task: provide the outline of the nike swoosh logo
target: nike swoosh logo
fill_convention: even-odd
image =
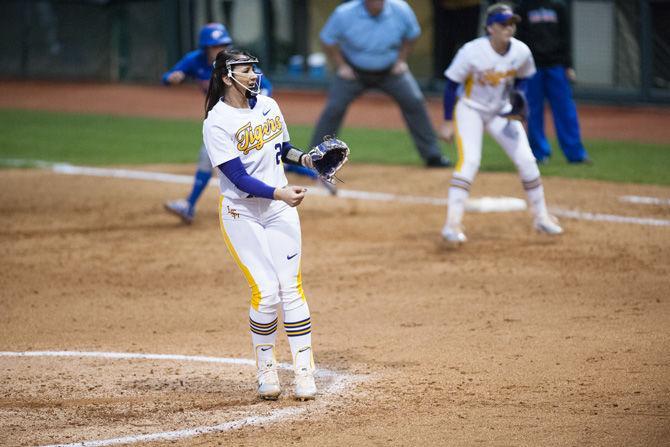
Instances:
[[[268,114],[271,110],[272,109],[268,109],[262,112],[262,113],[264,116]]]
[[[261,349],[260,347],[261,351],[266,351],[271,349],[271,347],[261,347]]]
[[[286,256],[287,260],[290,260],[299,254],[297,253],[294,254],[289,256],[289,255]]]

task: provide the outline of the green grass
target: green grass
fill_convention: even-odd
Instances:
[[[114,165],[170,163],[195,163],[201,139],[201,125],[200,121],[137,118],[0,109],[0,165],[5,164],[7,159],[37,160],[85,165]],[[616,142],[592,140],[585,142],[591,157],[595,162],[594,166],[569,165],[564,159],[560,150],[556,149],[551,163],[540,167],[543,175],[625,182],[670,185],[670,145],[646,144],[634,142]],[[421,165],[420,160],[406,130],[347,129],[339,135],[352,147],[351,162],[402,165]],[[481,171],[514,172],[514,167],[501,149],[488,136],[485,140]],[[309,140],[312,128],[305,126],[290,126],[293,144],[304,148]],[[456,159],[455,149],[450,145],[442,146],[452,160]]]
[[[0,158],[29,159],[95,165],[123,164],[173,163],[194,162],[199,146],[198,141],[201,137],[201,128],[196,122],[186,121],[120,117],[11,110],[0,110],[0,134],[2,138],[0,145]]]

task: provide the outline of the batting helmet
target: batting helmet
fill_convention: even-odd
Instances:
[[[223,24],[219,23],[211,23],[202,27],[199,34],[199,46],[202,48],[232,44],[232,38]]]

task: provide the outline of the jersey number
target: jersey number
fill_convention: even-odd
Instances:
[[[281,157],[281,152],[282,146],[280,143],[276,143],[278,144],[275,144],[275,150],[277,151],[276,156],[276,164],[279,165],[281,161],[280,159]]]

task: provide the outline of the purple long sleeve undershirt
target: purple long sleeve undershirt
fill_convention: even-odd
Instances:
[[[274,199],[274,188],[259,180],[249,175],[245,169],[239,157],[237,157],[218,166],[221,171],[237,188],[251,196],[269,199]]]
[[[275,188],[270,186],[263,182],[249,175],[243,165],[239,157],[237,157],[218,166],[221,171],[236,187],[250,196],[270,199],[274,199],[274,192]],[[280,151],[282,162],[297,165],[301,165],[299,161],[288,160],[286,157],[290,149],[297,149],[288,142],[284,142]]]
[[[444,98],[443,102],[444,114],[444,119],[447,121],[451,121],[453,117],[453,112],[454,106],[456,102],[457,96],[457,91],[459,84],[448,78],[447,79],[447,83],[445,87]]]

